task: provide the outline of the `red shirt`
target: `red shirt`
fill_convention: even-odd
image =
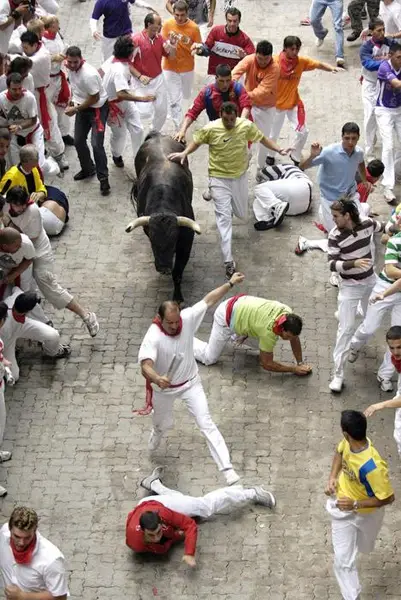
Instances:
[[[142,503],[129,513],[126,524],[126,545],[136,552],[151,552],[157,554],[163,554],[167,552],[174,543],[183,539],[179,531],[183,531],[185,536],[185,555],[195,555],[197,536],[197,525],[193,519],[180,513],[170,510],[155,500],[151,500]],[[146,543],[144,540],[144,533],[139,524],[140,515],[148,511],[157,512],[162,520],[163,535],[160,543]]]
[[[212,27],[204,45],[211,51],[208,66],[208,74],[215,75],[216,67],[220,64],[228,64],[232,70],[241,59],[237,53],[237,47],[242,48],[247,55],[255,53],[255,47],[252,41],[240,28],[236,33],[231,35],[227,33],[225,24]]]
[[[214,120],[218,118],[223,102],[230,101],[236,104],[240,116],[243,109],[247,108],[251,109],[252,103],[245,89],[242,85],[235,82],[231,82],[229,90],[225,93],[221,92],[215,84],[209,84],[202,89],[196,98],[186,114],[191,120],[195,121],[201,112],[206,109],[210,120]]]
[[[357,186],[357,191],[359,194],[359,201],[362,203],[367,202],[368,197],[370,192],[368,190],[365,184],[366,183],[360,182]],[[369,183],[375,183],[375,181],[367,170],[365,168],[366,178]]]
[[[161,74],[162,71],[161,64],[163,56],[168,56],[163,46],[166,40],[158,33],[152,41],[144,29],[143,31],[132,36],[133,41],[137,49],[135,55],[133,63],[134,68],[138,70],[141,74],[151,78],[154,78]]]

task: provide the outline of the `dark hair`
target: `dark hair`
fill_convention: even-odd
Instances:
[[[283,47],[284,49],[295,46],[299,49],[300,49],[302,45],[302,41],[301,40],[298,36],[294,36],[290,35],[285,37],[283,43]]]
[[[283,331],[285,331],[297,336],[301,333],[303,325],[302,318],[297,315],[292,313],[286,315],[286,319],[282,326]]]
[[[0,139],[5,139],[10,140],[11,136],[11,135],[8,129],[4,127],[0,127]]]
[[[130,57],[133,53],[135,47],[131,36],[127,35],[122,36],[118,37],[114,45],[113,52],[114,56],[119,59],[126,59]]]
[[[391,44],[389,51],[389,53],[394,53],[400,51],[401,51],[401,44],[398,42],[393,42],[395,43]]]
[[[370,19],[370,20],[368,24],[368,28],[371,32],[372,30],[379,26],[384,26],[385,24],[383,20],[381,18],[377,17]]]
[[[383,173],[385,168],[383,162],[379,159],[373,159],[367,164],[366,168],[369,173],[371,176],[376,178],[380,177]]]
[[[220,111],[220,114],[224,113],[227,114],[231,114],[235,113],[238,117],[238,107],[235,103],[228,101],[222,103]]]
[[[21,74],[19,73],[13,72],[15,73],[11,73],[7,76],[6,81],[7,87],[11,87],[10,86],[11,83],[18,84],[22,84],[23,78]]]
[[[241,21],[242,14],[240,10],[235,7],[230,6],[226,11],[225,14],[225,18],[229,14],[233,16],[237,16],[239,17],[239,21]]]
[[[232,71],[231,67],[227,64],[219,64],[216,68],[216,69],[215,73],[216,77],[226,77],[231,76]]]
[[[259,42],[258,43],[256,47],[256,53],[265,56],[271,56],[273,53],[273,48],[272,44],[268,41],[267,40],[263,40]]]
[[[41,298],[34,292],[25,292],[27,293],[22,293],[18,296],[16,298],[14,302],[14,307],[17,312],[21,314],[24,314],[32,310],[35,306],[41,302]]]
[[[28,72],[32,67],[33,63],[31,59],[27,57],[22,56],[18,56],[12,60],[10,64],[8,69],[8,73],[19,73]]]
[[[184,0],[178,0],[174,3],[173,8],[173,13],[176,10],[188,12],[188,5],[186,1]]]
[[[154,24],[157,17],[158,18],[160,19],[160,15],[156,14],[158,13],[150,12],[145,16],[144,23],[145,29],[150,25]]]
[[[401,326],[393,326],[387,331],[386,336],[386,341],[392,340],[401,339]]]
[[[157,512],[149,511],[145,511],[147,512],[142,513],[139,520],[139,524],[142,530],[156,531],[161,522],[161,518]]]
[[[23,206],[27,204],[29,200],[29,195],[27,191],[24,187],[20,186],[16,186],[12,188],[7,192],[6,199],[7,203],[14,204],[21,206]]]
[[[27,43],[30,45],[39,44],[39,38],[37,34],[31,31],[24,31],[26,32],[22,33],[20,37],[21,43]]]
[[[6,303],[4,302],[0,302],[0,320],[3,320],[7,318],[8,312],[8,307]]]
[[[330,210],[340,212],[341,215],[349,214],[352,220],[356,224],[360,224],[360,214],[357,205],[349,197],[345,197],[331,203]]]
[[[367,422],[365,415],[361,412],[353,410],[343,410],[341,414],[341,430],[351,436],[354,440],[361,441],[366,438]]]
[[[83,58],[82,57],[82,53],[80,48],[76,46],[71,46],[67,48],[66,53],[65,51],[66,56]]]
[[[358,135],[359,137],[360,133],[360,129],[358,125],[354,122],[348,122],[343,125],[342,130],[342,136],[343,136],[348,133],[354,133]]]
[[[175,308],[179,313],[180,309],[178,302],[168,300],[166,301],[165,301],[161,304],[160,305],[158,309],[158,314],[162,320],[164,318],[166,310],[170,308],[171,309]]]

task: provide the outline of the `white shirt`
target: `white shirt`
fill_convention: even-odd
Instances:
[[[33,93],[28,91],[25,91],[22,97],[17,101],[10,101],[7,97],[7,91],[0,92],[0,126],[5,127],[11,124],[25,119],[29,119],[38,116],[37,102]],[[25,137],[35,129],[37,128],[38,122],[37,122],[32,126],[17,133]]]
[[[72,94],[74,104],[81,104],[88,99],[88,96],[99,93],[99,100],[89,108],[99,108],[103,106],[107,99],[107,95],[102,83],[102,80],[98,71],[92,66],[85,62],[78,71],[69,71],[69,78]]]
[[[43,37],[42,42],[50,54],[51,56],[57,54],[64,54],[67,46],[66,45],[59,33],[57,33],[54,40]],[[51,74],[55,75],[59,73],[61,69],[61,63],[57,62],[51,62]]]
[[[128,63],[113,62],[114,57],[110,57],[102,66],[101,68],[104,73],[103,80],[103,85],[109,100],[116,100],[118,92],[125,90],[130,91],[131,76]]]
[[[52,251],[51,244],[43,226],[43,218],[40,210],[36,203],[29,205],[21,215],[17,216],[10,215],[10,204],[6,202],[2,212],[7,215],[18,228],[22,232],[32,241],[35,249],[35,258],[39,258],[45,256],[52,256]]]
[[[9,43],[12,33],[14,29],[15,22],[16,21],[12,20],[9,26],[4,30],[0,32],[0,53],[5,54],[8,52]],[[9,0],[0,0],[0,24],[3,24],[7,21],[11,11]]]
[[[161,375],[167,375],[173,385],[181,384],[195,377],[198,372],[198,367],[193,354],[193,338],[203,319],[208,307],[203,300],[194,305],[181,311],[182,327],[181,333],[176,336],[170,336],[163,333],[155,323],[150,326],[142,342],[139,352],[138,359],[139,363],[147,359],[152,359],[155,371]],[[165,390],[157,389],[158,393],[176,393],[177,389],[169,388]]]
[[[27,564],[18,564],[15,560],[10,545],[10,533],[8,523],[5,523],[0,530],[0,570],[3,575],[3,585],[16,585],[25,592],[33,592],[48,591],[55,597],[69,594],[68,589],[68,580],[67,576],[64,556],[58,548],[38,532],[36,532],[37,542],[33,554],[31,563]]]
[[[35,256],[35,250],[33,245],[30,239],[25,235],[21,233],[21,245],[19,249],[14,253],[6,253],[0,250],[0,267],[6,275],[14,268],[18,266],[23,260],[32,260]]]
[[[397,33],[401,30],[401,5],[398,0],[394,0],[390,5],[386,5],[382,2],[380,2],[379,17],[384,21],[385,27],[385,31],[387,36]]]
[[[34,82],[35,88],[39,88],[44,86],[48,86],[50,82],[51,62],[50,54],[43,44],[42,44],[34,55],[27,57],[32,60],[33,64],[30,72],[31,72]]]
[[[22,44],[20,38],[21,36],[27,29],[25,25],[21,24],[13,31],[9,42],[8,51],[9,54],[19,55],[23,54]]]

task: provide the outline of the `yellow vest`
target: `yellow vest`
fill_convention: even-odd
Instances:
[[[32,185],[28,186],[28,179],[32,179],[21,171],[20,165],[14,166],[7,171],[0,182],[0,194],[5,196],[8,190],[16,186],[21,186],[26,189],[29,194],[36,192],[43,192],[47,197],[47,191],[44,185],[38,168],[34,167],[32,170],[34,189],[32,189]]]

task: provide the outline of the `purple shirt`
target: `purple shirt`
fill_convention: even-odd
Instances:
[[[392,65],[390,60],[382,61],[382,62],[379,68],[378,73],[379,92],[376,105],[379,107],[392,108],[397,108],[401,107],[401,89],[396,89],[391,86],[391,81],[395,79],[401,81],[401,70],[396,71]]]
[[[136,0],[97,0],[93,9],[92,18],[98,21],[102,16],[104,17],[103,26],[103,35],[107,38],[115,38],[132,32],[132,25],[129,12],[129,4],[134,4]]]

